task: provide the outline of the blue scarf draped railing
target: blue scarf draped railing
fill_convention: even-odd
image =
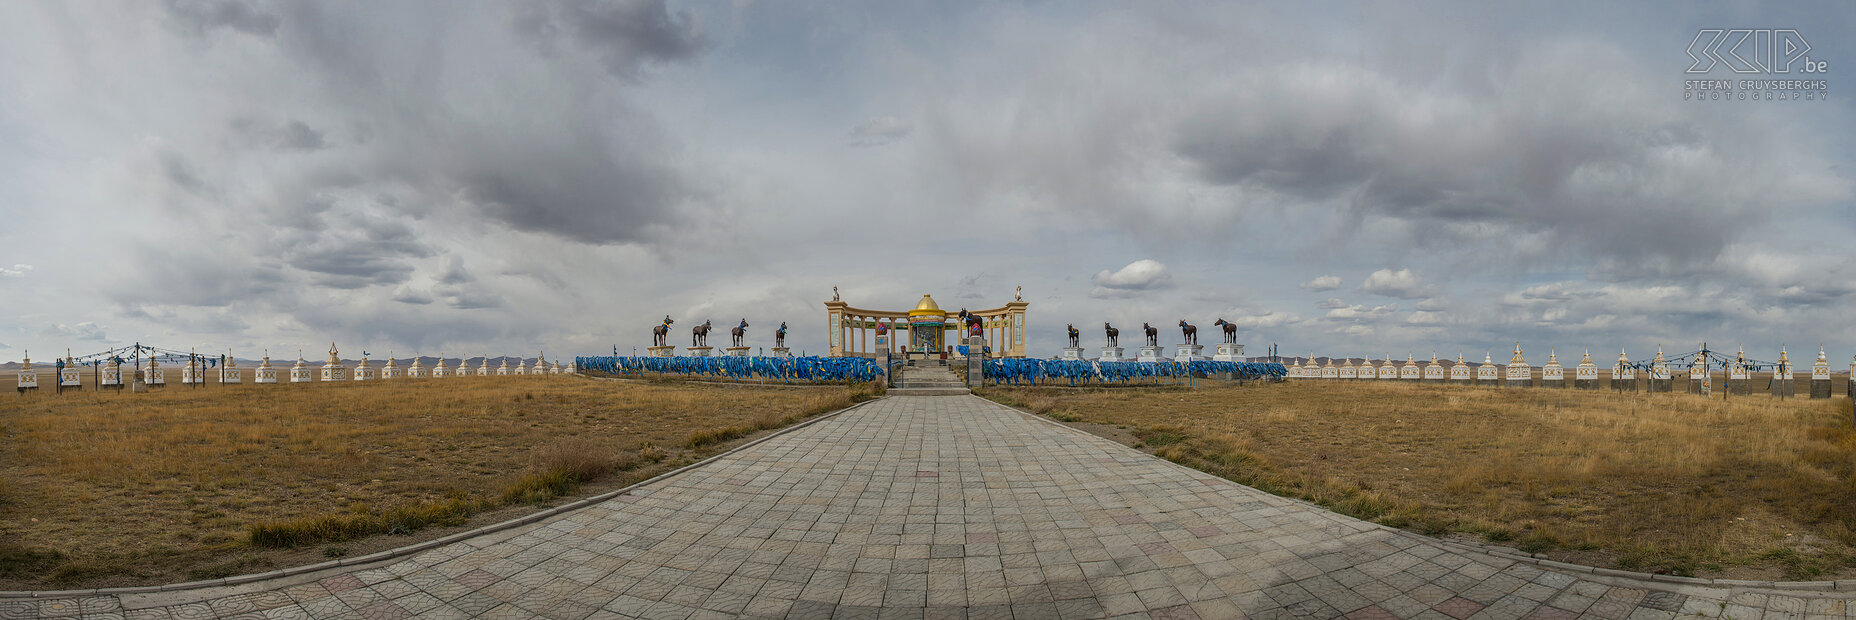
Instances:
[[[615,375],[635,375],[647,373],[712,376],[739,379],[768,379],[788,382],[825,382],[870,381],[884,375],[885,370],[872,359],[857,357],[752,357],[748,356],[692,357],[586,356],[576,358],[577,367],[583,371],[592,371]]]
[[[1048,380],[1066,380],[1072,384],[1078,381],[1123,382],[1145,379],[1229,376],[1247,380],[1284,377],[1288,370],[1280,363],[1198,360],[1187,362],[1142,362],[1132,361],[1106,362],[1082,360],[1010,359],[991,359],[984,362],[985,378],[994,382],[1014,385],[1033,384]]]

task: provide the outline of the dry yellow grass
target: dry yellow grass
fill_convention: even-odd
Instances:
[[[472,377],[341,384],[211,386],[199,390],[172,387],[149,394],[103,393],[0,395],[0,589],[143,584],[234,574],[412,542],[415,538],[393,536],[296,551],[263,549],[248,540],[255,524],[289,525],[330,515],[430,514],[448,505],[470,514],[553,496],[516,491],[539,484],[558,492],[613,471],[606,488],[641,478],[722,448],[712,442],[689,444],[691,433],[746,428],[735,437],[850,404],[869,389],[846,386],[793,388],[588,380],[574,377]],[[463,521],[446,517],[422,523],[459,526]],[[543,480],[550,472],[565,472],[566,482]]]
[[[1347,513],[1436,535],[1462,533],[1571,561],[1654,572],[1804,578],[1850,575],[1856,562],[1856,441],[1849,400],[1773,399],[1763,395],[1708,400],[1698,396],[1561,389],[1514,389],[1372,381],[1337,384],[1313,382],[1242,386],[1206,383],[1195,389],[992,388],[985,395],[1063,420],[1125,426],[1161,456],[1279,494],[1307,498]]]

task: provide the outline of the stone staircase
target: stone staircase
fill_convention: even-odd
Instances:
[[[886,394],[897,396],[929,396],[962,395],[970,394],[970,391],[946,365],[935,362],[917,362],[917,366],[900,366],[895,387],[889,389]]]

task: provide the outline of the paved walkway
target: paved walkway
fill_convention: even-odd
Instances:
[[[815,618],[1238,618],[1242,617],[1657,618],[1692,615],[1748,618],[1846,614],[1848,593],[1716,587],[1564,572],[1431,541],[1242,487],[969,396],[894,397],[871,403],[585,509],[360,569],[213,589],[36,600],[0,599],[0,617],[254,618],[401,617],[712,618],[747,616]]]

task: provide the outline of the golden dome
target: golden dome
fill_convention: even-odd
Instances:
[[[925,293],[914,309],[909,312],[910,317],[930,316],[945,318],[946,312],[940,309],[928,294]]]

